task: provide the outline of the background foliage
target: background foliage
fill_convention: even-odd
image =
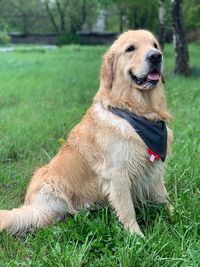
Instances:
[[[158,34],[159,29],[158,12],[159,4],[159,0],[148,1],[144,0],[75,0],[21,0],[0,0],[0,29],[6,27],[9,32],[19,32],[24,34],[33,33],[50,33],[54,32],[62,35],[68,33],[73,34],[77,31],[82,29],[83,25],[87,23],[88,30],[91,30],[100,10],[104,10],[106,14],[106,31],[120,32],[129,28],[147,28]],[[187,31],[192,31],[200,28],[200,5],[199,0],[182,0],[185,25]],[[168,35],[172,34],[171,29],[170,0],[166,0],[167,20]]]

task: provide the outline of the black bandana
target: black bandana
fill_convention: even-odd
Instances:
[[[134,113],[132,113],[126,110],[118,109],[120,108],[109,107],[109,111],[110,111],[114,114],[128,121],[147,146],[150,152],[148,152],[156,157],[158,155],[164,163],[166,157],[167,143],[167,131],[165,122],[160,120],[155,122],[152,122],[143,117],[138,116]]]

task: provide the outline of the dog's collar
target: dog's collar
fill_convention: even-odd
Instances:
[[[143,117],[139,116],[134,113],[129,112],[129,111],[114,107],[108,106],[108,110],[114,114],[124,119],[129,122],[129,123],[136,131],[136,132],[147,146],[150,157],[150,161],[153,162],[160,159],[164,162],[166,157],[167,145],[167,132],[166,125],[164,121],[159,120],[155,122],[152,122]]]

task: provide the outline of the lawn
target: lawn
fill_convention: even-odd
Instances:
[[[94,266],[103,266],[107,267],[118,266],[126,267],[139,266],[186,266],[200,266],[200,139],[200,44],[191,44],[190,49],[190,58],[192,69],[191,75],[187,78],[180,77],[173,75],[174,57],[172,46],[168,45],[165,52],[165,71],[166,83],[165,87],[169,108],[175,118],[170,124],[174,132],[175,139],[173,147],[173,155],[169,161],[166,173],[167,187],[175,207],[175,213],[171,221],[164,207],[150,207],[144,210],[137,210],[137,218],[147,239],[143,240],[126,232],[117,221],[115,215],[111,209],[107,208],[81,212],[75,216],[33,233],[15,237],[4,232],[0,234],[0,266]],[[72,127],[78,123],[86,110],[90,106],[93,97],[99,86],[99,69],[102,54],[107,50],[104,46],[70,46],[48,51],[39,48],[27,51],[23,47],[14,52],[0,54],[0,185],[0,209],[9,209],[21,205],[29,179],[34,169],[49,161],[58,150],[63,138],[65,139]]]

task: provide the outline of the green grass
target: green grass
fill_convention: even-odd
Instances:
[[[170,220],[165,208],[153,207],[138,211],[136,215],[146,237],[145,241],[124,231],[111,210],[107,208],[90,211],[84,211],[62,222],[54,224],[48,228],[20,237],[14,237],[4,232],[0,234],[0,266],[103,266],[107,267],[116,266],[130,267],[135,266],[200,266],[200,146],[199,142],[200,132],[200,50],[198,44],[194,44],[189,47],[192,70],[191,77],[185,78],[173,75],[174,57],[172,46],[166,46],[165,58],[166,84],[165,88],[169,106],[174,118],[170,126],[174,129],[175,140],[173,148],[173,156],[169,162],[166,173],[167,187],[176,209],[174,217]],[[107,47],[70,46],[46,52],[42,49],[37,49],[24,53],[23,49],[10,53],[0,53],[0,60],[0,205],[1,209],[9,209],[22,204],[25,192],[30,176],[35,168],[47,162],[59,149],[59,139],[64,138],[73,126],[77,124],[90,104],[99,84],[99,68],[102,54]]]

